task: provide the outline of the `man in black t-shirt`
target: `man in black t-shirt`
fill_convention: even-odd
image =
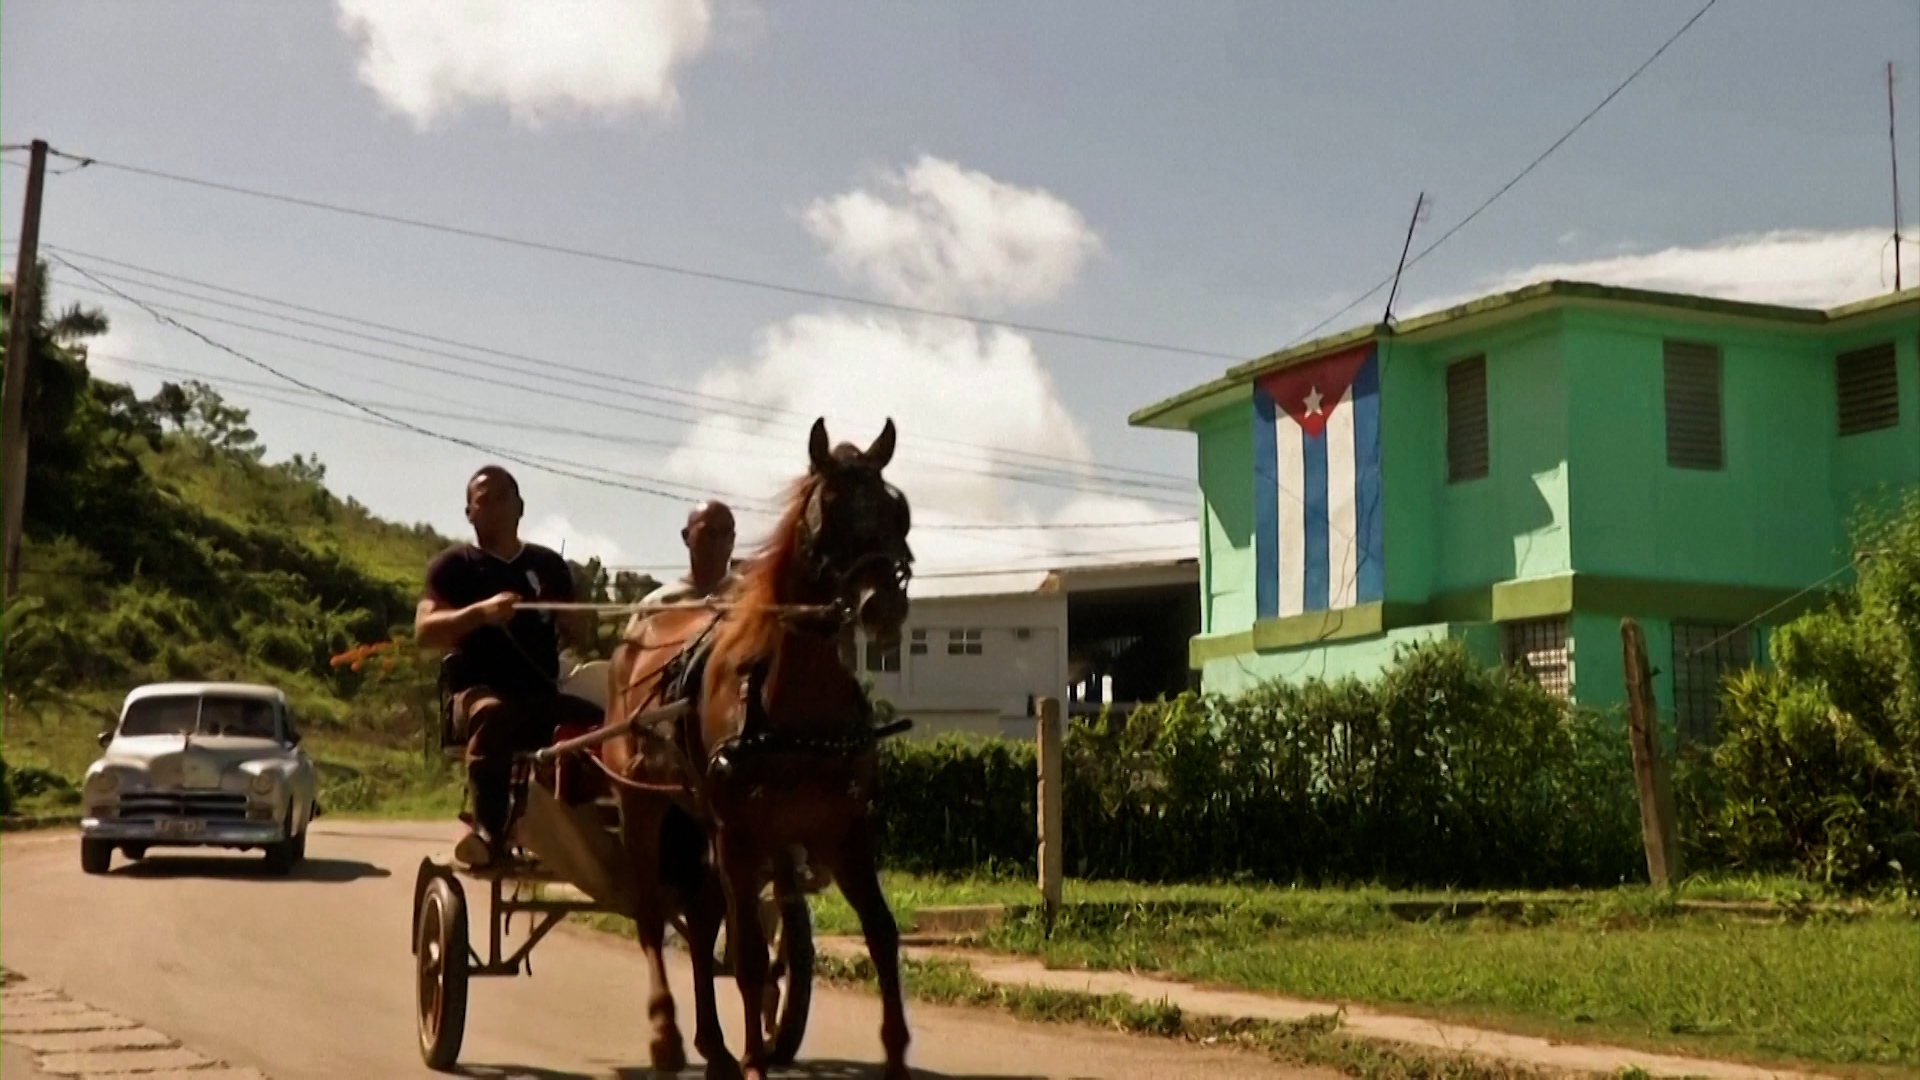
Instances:
[[[449,652],[448,673],[457,728],[468,732],[467,758],[474,803],[474,833],[462,841],[455,854],[470,865],[482,865],[505,853],[513,753],[545,746],[560,722],[596,722],[601,716],[593,705],[558,693],[561,628],[574,642],[591,640],[593,616],[579,612],[557,619],[553,613],[516,610],[520,601],[567,602],[575,599],[571,571],[563,558],[549,548],[521,542],[518,530],[524,507],[516,480],[502,467],[486,466],[467,483],[466,515],[475,532],[475,543],[452,546],[430,561],[414,627],[419,645]]]

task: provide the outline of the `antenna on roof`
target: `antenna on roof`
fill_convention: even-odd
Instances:
[[[1889,137],[1892,179],[1894,227],[1893,242],[1895,258],[1895,290],[1900,291],[1902,287],[1900,200],[1897,165],[1897,155],[1895,131],[1894,66],[1891,60],[1887,62],[1887,86],[1889,117]]]
[[[1418,195],[1403,247],[1403,251],[1396,269],[1381,324],[1383,328],[1390,329],[1393,321],[1392,310],[1400,279],[1405,267],[1412,237],[1418,224],[1424,221],[1431,207],[1422,190]]]

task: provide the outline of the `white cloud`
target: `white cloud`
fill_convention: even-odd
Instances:
[[[831,439],[867,445],[891,417],[899,432],[898,451],[887,475],[913,502],[915,528],[911,539],[921,572],[994,566],[1049,567],[1054,560],[1099,561],[1105,551],[1128,552],[1127,558],[1151,558],[1137,550],[1157,544],[1193,545],[1197,535],[1192,525],[1078,529],[1050,527],[1062,522],[1126,522],[1182,518],[1180,511],[1126,498],[1077,494],[1058,507],[1059,490],[1016,484],[1003,476],[1022,455],[1047,455],[1047,469],[1065,470],[1064,484],[1087,483],[1093,457],[1079,425],[1061,404],[1054,384],[1027,337],[1014,333],[935,321],[803,314],[767,330],[751,362],[711,372],[699,389],[753,407],[769,407],[801,414],[771,421],[709,414],[666,462],[675,479],[716,489],[773,495],[806,469],[807,417],[826,416]],[[946,531],[931,525],[1045,525],[1042,529]],[[762,514],[743,521],[742,546],[753,544],[769,520]]]
[[[1443,309],[1474,298],[1548,280],[1570,280],[1695,294],[1734,300],[1827,309],[1890,291],[1894,276],[1890,232],[1879,229],[1831,230],[1794,229],[1735,236],[1699,246],[1673,246],[1660,250],[1577,261],[1543,263],[1484,279],[1474,290],[1430,299],[1410,307],[1404,317]],[[1902,247],[1904,284],[1920,284],[1920,244]]]
[[[610,114],[633,109],[672,112],[679,102],[675,81],[679,69],[707,48],[713,17],[711,0],[459,0],[455,2],[412,2],[408,0],[337,0],[339,24],[360,46],[359,76],[387,105],[423,129],[468,101],[504,105],[515,122],[535,127],[554,114]]]
[[[595,557],[599,558],[603,565],[618,565],[623,562],[621,546],[610,537],[599,533],[581,531],[563,514],[549,514],[530,525],[523,525],[522,532],[524,540],[562,552],[568,559],[583,563]]]
[[[947,161],[924,156],[910,168],[880,177],[881,191],[857,190],[814,202],[803,215],[806,226],[827,248],[831,263],[850,278],[865,281],[896,302],[926,306],[1035,304],[1053,300],[1077,278],[1087,259],[1100,250],[1100,241],[1077,209],[1043,189],[1018,187]]]
[[[772,499],[807,468],[807,431],[814,417],[826,416],[832,441],[868,445],[890,417],[898,429],[898,450],[886,474],[912,501],[918,595],[990,589],[1031,589],[1045,570],[1060,564],[1147,559],[1192,553],[1198,533],[1185,509],[1099,493],[1088,439],[1065,405],[1032,340],[1020,333],[938,319],[822,312],[798,315],[761,331],[750,359],[708,372],[699,389],[741,407],[704,416],[665,464],[668,474],[684,484]],[[1099,243],[1077,210],[1047,192],[1017,188],[948,162],[924,157],[910,168],[882,179],[891,196],[861,190],[813,203],[804,220],[836,265],[904,303],[1040,303],[1070,285]],[[762,541],[769,515],[741,513],[742,552]],[[1003,577],[925,577],[988,567],[1027,570]],[[1021,483],[1009,474],[1032,475],[1037,466],[1060,488]]]

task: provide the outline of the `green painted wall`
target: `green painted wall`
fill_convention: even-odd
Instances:
[[[1569,312],[1563,339],[1570,377],[1571,454],[1577,464],[1572,486],[1574,565],[1582,573],[1629,578],[1798,588],[1833,569],[1839,540],[1833,510],[1834,395],[1831,362],[1821,363],[1821,342],[1812,335],[1598,312]],[[1722,415],[1725,468],[1717,472],[1672,468],[1666,458],[1663,342],[1667,337],[1719,345],[1722,351]]]
[[[1420,602],[1435,594],[1487,587],[1497,582],[1566,572],[1569,568],[1566,386],[1553,315],[1491,331],[1461,335],[1440,344],[1415,347],[1392,345],[1401,377],[1383,386],[1383,431],[1400,435],[1383,453],[1383,489],[1387,505],[1387,568],[1390,599]],[[1444,375],[1449,363],[1477,355],[1486,357],[1490,468],[1487,478],[1450,484],[1446,476]],[[1390,401],[1387,390],[1400,390]]]
[[[1398,629],[1374,637],[1337,642],[1314,648],[1262,654],[1255,653],[1209,661],[1202,668],[1203,687],[1206,691],[1233,694],[1243,692],[1271,680],[1298,682],[1316,678],[1331,681],[1347,677],[1371,678],[1390,662],[1397,647],[1453,637],[1464,639],[1472,652],[1489,665],[1498,661],[1497,637],[1486,624],[1432,624],[1424,626]]]
[[[1497,583],[1575,573],[1580,579],[1797,590],[1828,574],[1845,561],[1848,515],[1860,499],[1882,498],[1920,480],[1920,316],[1898,310],[1829,326],[1770,324],[1654,308],[1570,305],[1547,309],[1494,328],[1416,344],[1382,341],[1382,438],[1387,602],[1402,608],[1482,591]],[[1242,397],[1196,423],[1203,516],[1203,633],[1217,636],[1249,630],[1255,618],[1251,405]],[[1482,623],[1438,622],[1310,647],[1206,660],[1202,671],[1208,689],[1233,691],[1264,679],[1371,674],[1404,642],[1463,635],[1490,661],[1498,658],[1498,628]],[[1666,464],[1663,341],[1669,337],[1721,347],[1725,469],[1713,473],[1676,469]],[[1841,439],[1837,434],[1834,355],[1890,340],[1898,350],[1901,414],[1898,427]],[[1490,476],[1458,485],[1446,482],[1444,371],[1449,362],[1478,354],[1488,361]],[[1624,702],[1618,611],[1571,613],[1576,696],[1603,709]],[[1671,614],[1702,606],[1700,617],[1728,620],[1745,600],[1650,585],[1634,591],[1654,668],[1656,696],[1663,716],[1672,715]],[[1436,619],[1481,618],[1448,606]]]
[[[1255,514],[1252,480],[1252,432],[1251,405],[1222,410],[1204,419],[1197,429],[1199,448],[1198,477],[1204,509],[1202,627],[1203,634],[1236,632],[1250,627],[1256,615],[1253,522]]]

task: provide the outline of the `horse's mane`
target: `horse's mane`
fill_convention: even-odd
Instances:
[[[715,649],[739,660],[770,656],[785,629],[777,607],[788,599],[781,596],[783,588],[792,580],[800,546],[806,507],[823,480],[811,471],[790,485],[785,506],[769,537],[751,559],[731,592],[732,609],[715,630]]]

